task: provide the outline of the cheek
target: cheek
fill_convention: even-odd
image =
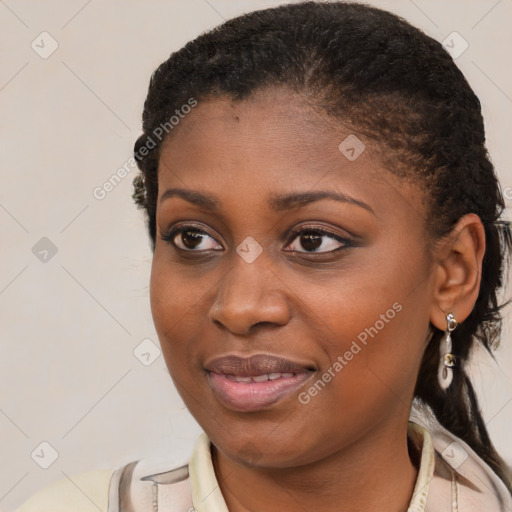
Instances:
[[[310,336],[315,336],[326,357],[323,370],[334,375],[332,388],[338,402],[354,405],[381,401],[387,397],[391,399],[408,400],[413,389],[424,348],[423,342],[428,328],[429,296],[429,285],[427,262],[420,250],[405,250],[405,244],[401,244],[398,251],[390,249],[370,262],[364,261],[364,272],[354,268],[352,274],[333,279],[328,288],[317,287],[314,295],[306,290],[297,290],[298,295],[304,296],[309,292],[311,315],[307,322],[311,327]]]
[[[193,334],[202,305],[201,298],[205,293],[205,287],[196,279],[187,278],[184,273],[166,260],[162,255],[155,251],[152,265],[150,283],[150,302],[153,319],[167,365],[171,372],[171,366],[181,367],[182,363],[182,358],[187,356],[187,349],[190,358],[192,352],[185,342],[187,340],[190,344],[190,338]]]
[[[176,317],[179,312],[175,308],[180,308],[179,293],[178,291],[179,285],[173,277],[176,274],[169,272],[161,257],[155,252],[152,264],[150,282],[150,304],[154,323],[161,342],[172,335]]]

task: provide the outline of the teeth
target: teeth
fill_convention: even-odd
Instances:
[[[240,382],[247,383],[252,382],[252,381],[251,377],[237,376],[226,374],[225,377],[229,380],[236,382]]]
[[[271,374],[266,374],[255,376],[249,377],[229,375],[226,375],[226,378],[232,381],[241,383],[260,382],[264,382],[270,380],[276,380],[282,378],[290,378],[294,376],[294,373],[269,373]]]
[[[265,374],[263,375],[257,376],[253,376],[252,379],[255,382],[261,382],[266,381],[269,379],[269,375]]]
[[[237,382],[251,382],[251,377],[249,377],[235,376],[234,379]]]

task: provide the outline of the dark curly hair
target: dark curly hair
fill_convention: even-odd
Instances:
[[[434,241],[447,235],[462,215],[476,213],[484,224],[486,245],[479,295],[472,312],[453,334],[453,351],[462,363],[466,362],[476,339],[490,352],[497,345],[501,329],[502,316],[497,294],[502,285],[512,246],[510,223],[499,220],[505,207],[502,193],[485,145],[485,135],[480,103],[462,73],[442,45],[394,14],[357,3],[324,3],[309,1],[256,11],[230,20],[198,37],[170,56],[152,75],[143,114],[143,133],[135,143],[135,157],[141,172],[134,180],[134,200],[146,213],[147,227],[154,252],[156,231],[157,169],[162,142],[175,126],[169,120],[193,101],[219,97],[241,100],[262,89],[280,86],[299,94],[315,106],[376,143],[381,159],[390,171],[423,186],[428,210],[425,227]],[[433,334],[424,355],[416,385],[415,397],[430,407],[442,425],[469,444],[511,488],[510,473],[492,445],[471,384],[462,364],[457,368],[452,385],[444,393],[437,382],[439,344],[443,331],[431,326]]]

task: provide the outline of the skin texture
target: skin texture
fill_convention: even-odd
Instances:
[[[219,204],[217,212],[202,208],[176,196],[159,201],[157,209],[157,237],[151,276],[151,309],[167,366],[183,401],[213,442],[212,456],[219,485],[230,511],[263,510],[268,512],[299,509],[321,511],[407,510],[418,471],[409,456],[406,432],[412,398],[422,356],[430,335],[430,323],[444,330],[446,313],[453,312],[460,323],[468,316],[476,300],[485,245],[483,227],[477,215],[464,216],[447,239],[435,243],[426,236],[427,215],[422,187],[397,179],[379,163],[373,142],[362,139],[367,149],[354,161],[349,161],[337,147],[352,131],[287,90],[269,89],[236,104],[226,97],[201,101],[164,143],[159,164],[159,199],[168,189],[177,187],[215,195]],[[210,386],[204,364],[216,356],[269,354],[303,362],[317,369],[299,391],[307,391],[361,335],[396,304],[401,308],[361,349],[307,405],[298,401],[298,391],[261,410],[245,412],[231,410],[218,401]],[[350,203],[324,199],[277,213],[267,205],[271,195],[322,190],[335,191],[365,203],[372,210]],[[181,251],[160,238],[174,227],[191,224],[205,233],[200,244]],[[337,236],[353,239],[347,245],[323,234],[321,251],[340,250],[315,254],[299,235],[287,235],[289,228],[322,228]],[[250,235],[264,250],[254,262],[248,264],[235,250]],[[173,238],[183,249],[183,236]]]

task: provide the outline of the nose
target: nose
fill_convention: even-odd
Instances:
[[[277,277],[275,272],[267,268],[261,256],[249,264],[235,253],[233,266],[224,276],[219,283],[215,299],[209,311],[209,320],[235,334],[242,335],[250,334],[259,326],[270,326],[275,327],[285,325],[290,321],[290,309],[283,289],[286,289],[285,284]]]

